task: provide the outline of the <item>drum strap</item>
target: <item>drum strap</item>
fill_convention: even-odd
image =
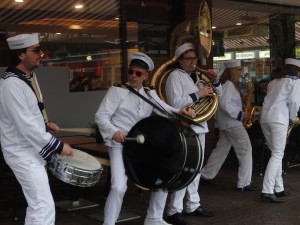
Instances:
[[[156,109],[163,114],[165,114],[170,118],[174,118],[174,116],[168,112],[161,106],[159,106],[155,104],[151,101],[142,95],[132,87],[129,85],[125,83],[124,85],[129,89],[127,90],[129,90],[141,98]],[[152,98],[147,91],[146,90],[147,95],[151,98]]]

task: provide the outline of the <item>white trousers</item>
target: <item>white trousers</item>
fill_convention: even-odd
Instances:
[[[197,209],[201,204],[200,203],[200,197],[198,191],[199,184],[200,180],[200,173],[199,173],[190,184],[186,187],[178,191],[172,193],[171,192],[167,211],[167,215],[172,215],[176,213],[181,213],[183,210],[183,201],[186,194],[186,212],[190,213]],[[202,153],[204,157],[205,141],[205,133],[201,133],[199,134],[198,134],[200,141],[202,149]]]
[[[183,199],[186,192],[187,192],[187,210],[193,209],[191,211],[195,210],[200,204],[200,197],[198,193],[198,189],[200,177],[200,174],[198,174],[191,184],[188,187],[173,193],[170,195],[170,199],[169,208],[167,212],[168,215],[171,215],[183,209]],[[150,203],[147,212],[146,221],[161,221],[163,218],[163,214],[167,197],[167,193],[163,191],[151,192]],[[205,140],[205,133],[199,135],[199,137],[202,148],[202,153],[204,152]],[[176,211],[173,213],[168,213],[171,208],[171,212]]]
[[[108,148],[109,157],[110,157],[111,180],[111,189],[108,196],[105,204],[104,213],[104,221],[103,225],[115,225],[120,213],[123,201],[123,198],[127,189],[127,176],[125,175],[125,171],[122,154],[124,148],[120,147],[115,147],[113,148]]]
[[[262,193],[266,193],[273,194],[275,190],[275,192],[280,192],[284,190],[282,175],[282,159],[283,159],[286,142],[287,135],[287,131],[288,127],[286,125],[277,123],[261,123],[261,127],[266,140],[267,145],[271,152],[271,156],[268,162],[265,173],[263,181],[263,186]]]
[[[28,161],[22,162],[18,164],[9,165],[14,173],[17,179],[21,186],[28,205],[26,210],[25,225],[55,225],[55,207],[49,184],[49,182],[44,160],[39,161]]]
[[[237,188],[243,188],[251,183],[252,171],[253,162],[252,157],[252,148],[250,140],[247,132],[242,125],[224,130],[220,130],[219,139],[217,143],[216,148],[212,151],[206,164],[203,168],[201,172],[202,176],[206,179],[213,179],[217,175],[227,156],[232,146],[233,146],[235,152],[239,163],[238,175]]]
[[[168,196],[168,192],[160,191],[153,191],[150,196],[150,200],[147,212],[146,219],[144,220],[151,221],[161,221],[163,218],[163,214],[167,197]]]

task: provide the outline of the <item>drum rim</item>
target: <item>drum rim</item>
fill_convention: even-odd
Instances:
[[[87,169],[85,170],[92,171],[97,171],[101,169],[102,169],[102,165],[101,164],[95,157],[88,153],[81,150],[76,149],[72,149],[78,153],[82,154],[82,152],[84,156],[89,156],[87,157],[93,161],[93,163],[94,163],[98,165],[100,167],[97,169]],[[66,159],[70,156],[62,156],[56,153],[52,155],[52,157],[56,157],[58,160],[62,161],[65,165],[69,165],[75,168],[81,169],[83,169],[78,166],[80,165],[74,165],[69,162],[62,160],[65,159]]]

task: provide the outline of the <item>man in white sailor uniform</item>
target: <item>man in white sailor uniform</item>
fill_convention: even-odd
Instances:
[[[154,107],[122,85],[115,85],[110,88],[101,103],[95,115],[95,119],[108,150],[110,160],[111,172],[111,188],[105,204],[104,213],[104,221],[103,225],[115,225],[120,213],[124,195],[127,188],[127,178],[125,171],[122,155],[123,147],[122,143],[124,143],[126,135],[135,124],[142,119],[149,116],[154,111],[160,113]],[[181,109],[179,110],[169,106],[158,97],[155,90],[151,90],[149,91],[143,88],[143,82],[148,78],[149,74],[154,68],[154,64],[151,58],[140,52],[134,52],[129,55],[128,81],[127,84],[133,88],[143,96],[151,101],[157,102],[170,113],[173,111],[183,113],[190,116],[194,116],[194,111],[192,110]],[[144,224],[159,225],[168,225],[162,218],[162,213],[159,217],[152,220],[146,220]],[[167,196],[167,192],[159,191],[165,202]],[[156,201],[156,197],[149,201],[155,201]]]
[[[290,193],[285,190],[282,177],[282,161],[286,143],[288,126],[293,124],[299,110],[300,102],[300,61],[293,58],[287,58],[285,61],[285,66],[282,74],[280,74],[268,84],[267,95],[265,96],[261,112],[260,123],[267,145],[271,152],[271,156],[268,162],[264,176],[261,196],[260,200],[275,203],[284,201],[280,198],[286,196]]]
[[[41,56],[43,53],[40,48],[38,34],[22,34],[6,39],[11,52],[11,65],[6,71],[0,81],[0,125],[1,145],[4,157],[6,162],[12,170],[21,186],[28,205],[26,212],[25,225],[55,225],[55,208],[53,198],[50,189],[47,173],[45,167],[46,161],[51,159],[52,154],[59,153],[62,155],[72,155],[72,149],[68,144],[64,144],[50,133],[59,130],[57,125],[50,122],[46,125],[42,114],[42,103],[38,102],[37,94],[41,95],[41,93],[35,93],[30,80],[33,75],[33,70],[39,67],[41,63]]]
[[[207,86],[209,85],[199,87],[198,84],[200,79],[198,75],[193,81],[192,74],[196,68],[198,59],[196,55],[196,52],[192,43],[184,43],[176,49],[175,54],[177,56],[179,65],[178,68],[171,72],[166,82],[166,90],[167,102],[172,106],[176,108],[185,106],[206,96],[212,96],[213,92],[213,88],[216,90],[218,96],[220,96],[222,92],[222,87],[218,79],[217,74],[214,70],[208,70],[206,75],[212,77],[212,81],[213,87]],[[170,195],[170,201],[168,205],[166,221],[172,224],[185,225],[186,223],[181,216],[183,209],[183,201],[186,194],[186,210],[186,215],[195,216],[210,217],[214,216],[213,213],[207,211],[201,206],[198,190],[200,178],[200,172],[187,187],[175,192]],[[208,131],[207,121],[203,121],[200,125],[201,126],[193,125],[191,127],[199,136],[204,156],[205,142],[205,135]]]
[[[242,73],[241,61],[237,60],[232,60],[225,63],[225,69],[220,77],[220,81],[223,88],[223,92],[219,99],[219,105],[216,114],[217,125],[220,131],[219,135],[219,139],[216,146],[212,151],[205,166],[203,167],[201,175],[203,179],[211,180],[217,175],[227,156],[232,145],[235,151],[239,164],[237,186],[237,191],[258,191],[257,187],[251,185],[252,173],[252,166],[253,162],[252,157],[252,146],[247,132],[243,125],[243,120],[249,120],[250,116],[249,114],[243,112],[242,100],[239,89],[239,80]]]

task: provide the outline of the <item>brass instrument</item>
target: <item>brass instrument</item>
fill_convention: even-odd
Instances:
[[[211,53],[212,41],[212,29],[210,13],[209,7],[206,1],[203,0],[200,5],[198,13],[198,17],[193,21],[186,21],[179,24],[175,27],[171,34],[170,41],[170,53],[173,54],[178,47],[183,44],[187,42],[195,43],[193,42],[199,43],[201,50],[199,55],[200,55],[202,59],[207,59]]]
[[[216,94],[214,92],[212,96],[208,96],[197,101],[193,102],[188,105],[188,107],[192,107],[194,109],[197,116],[193,120],[194,122],[199,123],[209,120],[215,113],[217,109],[218,105],[218,98]],[[207,76],[203,74],[207,72],[207,70],[202,69],[194,65],[196,72],[200,72],[202,73],[200,82],[202,85],[202,87],[198,84],[198,88],[201,89],[204,86],[208,86],[213,87],[212,82]]]
[[[298,116],[297,116],[294,121],[294,123],[289,126],[288,129],[287,134],[287,136],[288,138],[293,128],[297,127],[300,123],[300,120]]]
[[[252,90],[253,85],[251,79],[250,79],[246,76],[242,78],[244,78],[248,86],[247,95],[243,97],[243,99],[245,103],[244,109],[244,113],[246,113],[250,115],[249,121],[244,120],[243,122],[243,126],[247,129],[251,127],[252,127],[253,120],[255,111],[257,110],[255,106],[252,105],[252,101],[253,97]]]
[[[194,21],[189,21],[181,23],[175,27],[171,35],[170,46],[170,51],[172,56],[169,60],[158,67],[153,72],[148,82],[148,85],[155,88],[159,97],[164,101],[167,102],[165,91],[165,83],[170,73],[176,68],[176,64],[177,58],[174,54],[175,50],[181,45],[188,42],[193,43],[197,42],[201,48],[201,57],[207,58],[210,54],[212,41],[211,28],[211,22],[210,13],[208,5],[205,1],[202,1],[200,5],[198,19]],[[187,106],[195,108],[196,113],[196,117],[192,119],[189,117],[190,123],[199,125],[200,123],[209,119],[213,116],[217,108],[218,104],[218,99],[216,94],[201,99],[201,101],[197,101]],[[206,76],[202,75],[201,78],[205,80],[205,85],[209,85],[210,81]],[[199,72],[208,72],[195,66],[195,70]]]

